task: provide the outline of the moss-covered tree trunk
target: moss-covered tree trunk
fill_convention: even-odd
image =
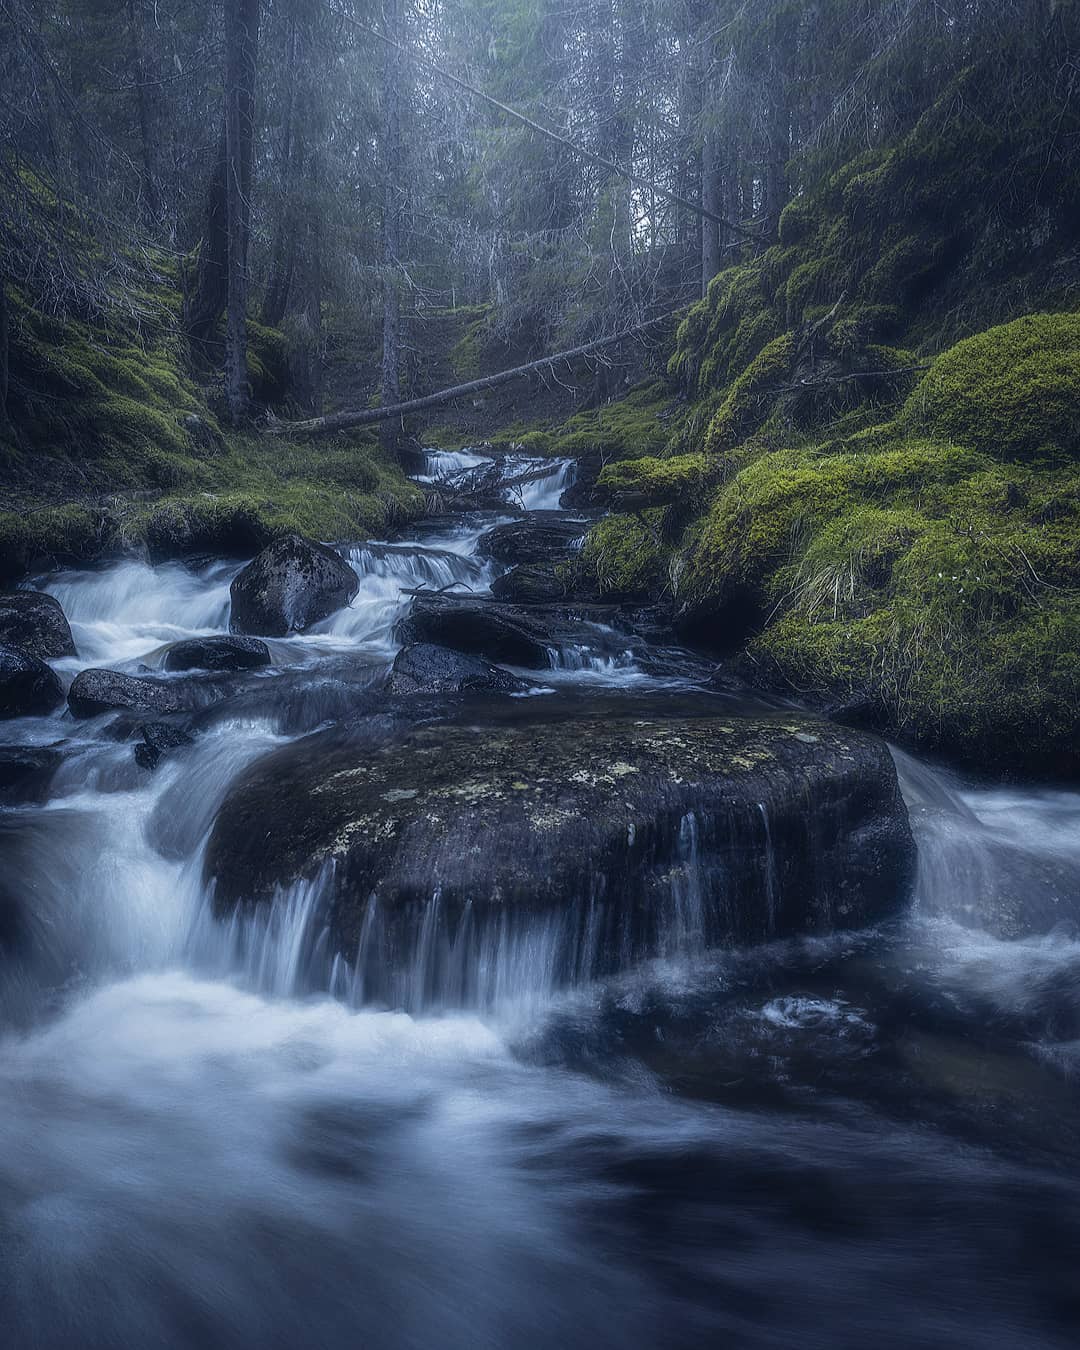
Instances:
[[[9,373],[9,324],[6,279],[0,274],[0,431],[7,429],[10,425],[7,410],[7,404]]]

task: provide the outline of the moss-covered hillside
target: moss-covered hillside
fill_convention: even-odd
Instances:
[[[634,424],[600,477],[600,491],[614,511],[591,535],[584,557],[602,586],[614,594],[650,596],[669,604],[685,632],[740,663],[751,677],[987,768],[1053,775],[1080,770],[1080,222],[1080,167],[1048,181],[1046,162],[1017,129],[992,135],[963,88],[951,90],[902,143],[847,164],[785,210],[778,244],[721,272],[678,329],[665,396],[654,387],[603,417]]]
[[[298,444],[254,430],[239,434],[224,430],[215,415],[216,395],[212,380],[197,370],[180,329],[181,297],[169,268],[150,261],[116,289],[115,303],[99,314],[50,318],[26,306],[18,292],[11,293],[9,422],[0,427],[0,579],[14,579],[29,569],[55,562],[89,561],[121,550],[146,548],[154,559],[205,552],[248,553],[280,532],[295,530],[322,538],[359,537],[383,530],[389,521],[420,508],[423,496],[379,447],[375,431],[338,441]],[[249,324],[249,368],[255,409],[287,406],[286,354],[281,333]]]

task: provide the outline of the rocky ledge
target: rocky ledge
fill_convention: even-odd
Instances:
[[[805,718],[724,719],[696,718],[411,727],[378,740],[360,730],[319,733],[259,760],[233,787],[215,820],[205,863],[219,915],[270,900],[280,889],[323,872],[325,916],[335,948],[349,959],[373,959],[363,947],[377,912],[382,940],[374,983],[392,967],[448,961],[461,946],[526,934],[540,924],[553,939],[551,959],[556,980],[615,970],[653,953],[864,926],[895,913],[908,896],[915,859],[914,844],[889,751],[871,736]]]

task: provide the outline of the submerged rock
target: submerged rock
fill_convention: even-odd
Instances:
[[[263,758],[234,785],[215,821],[205,862],[219,914],[259,900],[332,864],[322,903],[336,948],[363,967],[367,987],[393,991],[394,972],[426,962],[419,978],[434,991],[469,959],[545,934],[547,960],[556,982],[612,970],[654,953],[862,926],[894,913],[908,895],[916,857],[890,753],[878,739],[809,719],[580,720],[520,725],[416,727],[374,745],[323,732]]]
[[[271,654],[266,644],[259,639],[237,635],[221,635],[183,640],[170,647],[166,655],[164,666],[166,670],[179,672],[197,669],[219,672],[256,669],[270,664]]]
[[[68,622],[61,606],[54,597],[42,592],[16,591],[0,594],[0,642],[17,647],[42,660],[53,659],[76,655],[76,649]]]
[[[120,710],[165,714],[182,711],[185,705],[179,691],[172,684],[156,680],[136,677],[105,669],[91,668],[81,672],[74,680],[68,692],[68,704],[75,717],[93,717],[108,712]]]
[[[137,764],[144,769],[153,770],[171,750],[184,747],[194,742],[194,737],[186,727],[163,721],[144,724],[139,728],[143,739],[134,747],[134,757]]]
[[[230,625],[233,633],[284,637],[291,632],[303,631],[351,602],[360,587],[356,574],[334,550],[295,535],[289,535],[277,540],[262,551],[233,580],[231,588],[232,607]]]
[[[0,718],[50,714],[63,700],[63,686],[55,672],[41,660],[20,647],[0,643]]]
[[[404,648],[398,653],[387,681],[387,687],[390,692],[402,694],[421,693],[456,693],[478,690],[509,693],[522,692],[529,688],[526,682],[484,660],[428,643],[418,643]]]
[[[48,747],[1,746],[0,751],[0,804],[13,804],[43,801],[47,795],[49,785],[61,761],[60,751]]]
[[[567,558],[575,552],[575,545],[587,532],[587,525],[579,518],[568,519],[552,513],[550,519],[529,518],[497,526],[482,536],[478,542],[477,551],[479,555],[506,564],[531,564],[556,562]]]

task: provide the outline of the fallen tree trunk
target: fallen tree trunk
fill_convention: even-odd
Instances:
[[[584,357],[643,333],[675,317],[673,311],[619,333],[604,337],[532,362],[391,406],[344,411],[306,420],[285,422],[275,420],[268,423],[264,429],[267,434],[307,437],[331,434],[404,416],[470,396],[552,367],[557,364]]]

